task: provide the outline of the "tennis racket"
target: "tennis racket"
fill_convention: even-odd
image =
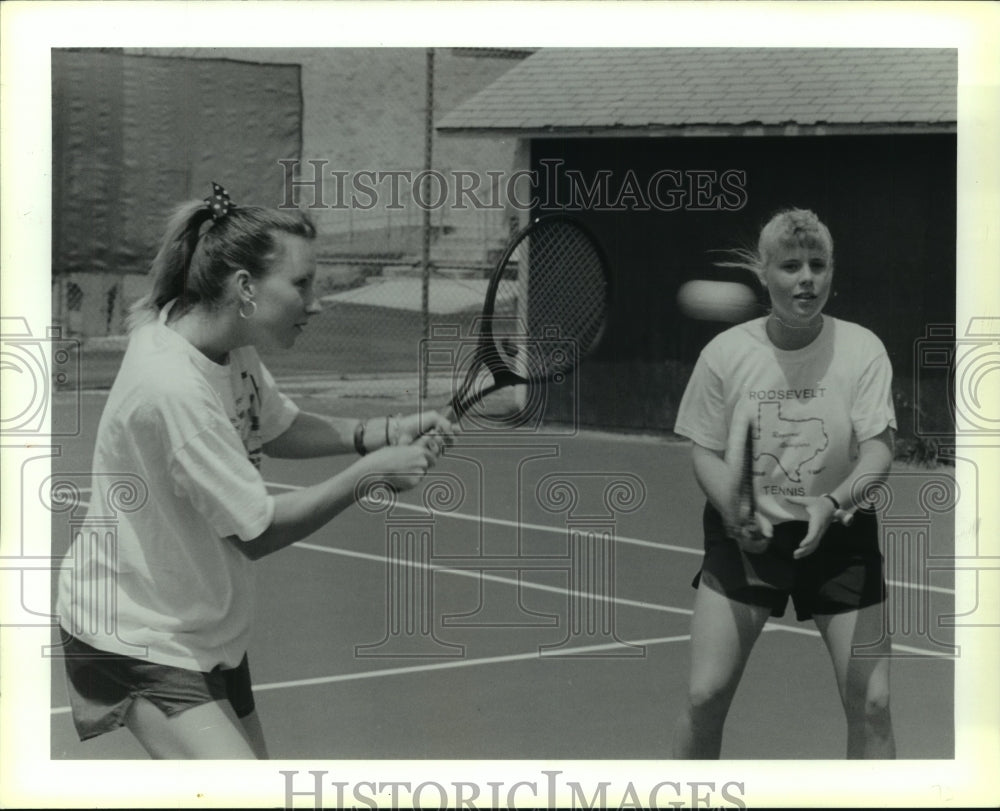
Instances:
[[[752,419],[748,424],[740,464],[740,475],[737,494],[736,525],[731,532],[743,551],[756,554],[764,552],[774,544],[779,553],[790,555],[801,540],[801,535],[789,536],[785,529],[791,529],[795,523],[778,524],[774,528],[774,537],[769,538],[761,532],[756,516],[756,505],[753,482],[754,438],[754,424]],[[845,526],[851,526],[857,508],[845,510],[837,508],[833,519]]]
[[[753,477],[754,447],[754,427],[753,420],[749,420],[747,428],[740,465],[740,475],[737,496],[735,539],[743,551],[754,553],[762,553],[769,547],[771,539],[763,535],[756,520],[756,504]]]
[[[452,418],[460,420],[493,393],[510,386],[527,385],[526,404],[502,415],[489,418],[512,427],[537,417],[538,396],[548,381],[561,382],[586,357],[596,349],[606,331],[611,287],[608,263],[598,242],[579,221],[564,215],[541,216],[512,237],[501,256],[488,283],[481,317],[478,321],[478,338],[461,382],[448,406]],[[477,415],[485,414],[489,409],[477,408]]]

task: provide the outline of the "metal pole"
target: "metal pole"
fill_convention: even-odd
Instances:
[[[421,196],[423,200],[422,285],[423,347],[430,336],[429,291],[431,264],[430,254],[432,225],[430,208],[427,204],[429,194]],[[429,173],[433,165],[434,78],[434,49],[429,47],[426,51],[425,133],[424,156],[425,188],[429,185]],[[422,402],[427,399],[428,389],[428,378],[426,364],[421,352],[420,365],[420,397]]]

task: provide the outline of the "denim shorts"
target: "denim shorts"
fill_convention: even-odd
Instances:
[[[746,553],[726,535],[721,516],[710,504],[706,504],[703,519],[705,551],[702,567],[691,585],[696,587],[701,583],[735,601],[770,608],[772,616],[782,617],[791,597],[799,622],[810,619],[817,614],[839,614],[882,603],[886,598],[883,557],[879,548],[879,533],[877,519],[873,514],[858,511],[850,528],[835,522],[828,528],[816,550],[806,558],[794,559],[791,555],[807,532],[808,524],[802,520],[776,524],[770,549],[760,554]]]
[[[238,717],[248,716],[255,708],[247,655],[236,668],[216,667],[208,673],[165,665],[96,649],[63,631],[64,643],[62,649],[67,675],[67,683],[74,724],[81,740],[86,740],[123,726],[130,707],[137,698],[146,698],[170,718],[190,708],[211,702],[228,700]]]

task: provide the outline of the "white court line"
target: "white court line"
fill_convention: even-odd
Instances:
[[[520,528],[562,535],[566,532],[565,528],[554,527],[545,525],[453,512],[441,512],[398,501],[394,506],[401,509],[453,519],[516,528]],[[622,543],[655,549],[661,551],[676,552],[696,556],[702,555],[704,550],[656,542],[627,536],[616,535],[615,540]],[[886,579],[887,585],[914,590],[956,595],[955,589],[927,584],[916,584],[890,579]],[[302,490],[302,486],[271,482],[265,482],[268,488],[290,491]],[[81,488],[81,493],[91,492],[89,488]],[[81,502],[82,507],[88,506],[87,502]]]
[[[430,671],[546,658],[535,652],[474,659],[466,659],[345,674],[255,685],[253,690],[260,691],[317,685]],[[403,565],[462,576],[475,577],[526,588],[572,596],[582,594],[572,590],[506,578],[482,572],[457,569],[403,560]],[[383,563],[387,559],[382,555],[340,549],[302,542],[292,545],[307,550]],[[619,598],[598,597],[601,601],[664,612],[691,615],[693,610]],[[763,632],[782,631],[815,637],[821,636],[817,630],[787,625],[769,619]],[[557,654],[548,654],[553,658],[573,656],[583,653],[594,653],[618,647],[615,642],[601,645],[575,647]],[[641,640],[625,640],[626,644],[641,646],[690,640],[690,634]],[[941,658],[955,658],[949,654],[894,644],[894,650]],[[51,708],[51,715],[70,713],[70,707]],[[516,569],[516,558],[512,563]],[[595,595],[587,594],[592,600]]]
[[[564,528],[495,518],[455,512],[441,512],[398,501],[393,507],[415,512],[459,520],[516,528],[520,528],[563,535],[567,532]],[[615,535],[615,541],[626,544],[697,556],[703,555],[703,550],[694,548],[662,543],[626,536]],[[889,585],[921,591],[927,591],[955,595],[955,589],[939,586],[916,584],[890,579],[885,582]],[[267,486],[292,491],[303,489],[299,486],[280,484],[268,481]]]
[[[615,642],[599,645],[574,647],[564,651],[541,656],[538,651],[472,659],[464,659],[343,674],[254,685],[254,692],[311,686],[386,677],[432,671],[525,661],[536,659],[541,661],[547,658],[571,658],[582,653],[597,653],[619,647]],[[625,644],[637,646],[649,646],[690,640],[690,634],[637,640],[624,640]],[[762,632],[783,631],[816,637],[820,636],[818,630],[785,625],[769,620]],[[948,654],[901,645],[893,644],[893,650],[941,658],[955,658]],[[70,707],[62,706],[50,709],[50,715],[66,714],[72,711]]]
[[[558,587],[532,583],[489,574],[480,570],[469,570],[450,567],[446,564],[436,565],[410,561],[400,561],[406,566],[483,580],[489,580],[509,585],[575,597],[585,597],[619,605],[665,612],[692,615],[692,610],[617,597],[610,598]],[[381,563],[387,562],[385,555],[343,549],[300,541],[292,544],[292,547]],[[532,567],[519,565],[525,559],[513,557],[509,568],[513,570],[528,569]],[[296,486],[268,483],[268,486],[293,490],[302,489]],[[554,528],[537,525],[537,528],[557,532]],[[487,522],[501,520],[483,518]],[[513,526],[517,525],[509,522],[504,522]]]
[[[927,657],[951,659],[957,658],[956,654],[952,654],[904,645],[898,644],[892,641],[892,651],[896,651],[916,654]],[[769,621],[769,625],[763,630],[768,630],[783,631],[796,634],[813,636],[817,637],[821,636],[818,630],[806,627],[794,626],[776,622]]]
[[[442,512],[403,502],[398,502],[392,507],[435,516],[515,528],[520,528],[565,535],[567,531],[563,528],[525,522],[520,522],[486,516],[479,516],[457,512]],[[614,540],[633,545],[647,547],[663,551],[669,551],[700,556],[703,550],[650,541],[643,539],[616,535]],[[292,491],[304,489],[300,486],[266,482],[267,486]]]
[[[670,613],[692,615],[694,610],[615,597],[611,598],[563,588],[532,583],[485,573],[474,570],[455,569],[412,561],[398,561],[403,565],[413,568],[429,569],[433,571],[469,577],[477,577],[523,588],[545,591],[572,596],[582,596],[619,605]],[[294,545],[308,550],[357,558],[382,563],[386,561],[384,556],[298,542]],[[818,630],[794,625],[789,625],[774,619],[769,619],[763,631],[784,631],[817,637],[822,637]],[[953,659],[953,655],[894,643],[892,650]]]
[[[532,652],[471,659],[458,659],[451,661],[407,666],[355,673],[271,683],[259,688],[255,686],[254,690],[280,689],[399,675],[438,670],[469,667],[532,660],[543,661],[547,659],[570,658],[584,654],[599,654],[603,651],[620,648],[620,643],[607,643],[598,645],[572,647],[556,653],[548,653],[543,656],[536,650]],[[649,646],[689,640],[690,634],[638,640],[626,640],[625,644],[636,646]]]
[[[407,567],[427,569],[436,572],[492,581],[539,591],[544,591],[574,597],[584,597],[618,605],[686,615],[691,615],[693,610],[617,597],[611,598],[559,587],[533,583],[486,573],[480,570],[450,567],[446,564],[436,565],[413,561],[398,561]],[[385,555],[361,552],[301,542],[297,542],[292,546],[314,551],[361,559],[383,564],[387,562]],[[512,558],[510,569],[530,569],[530,566],[517,565],[523,558]]]
[[[606,643],[601,645],[577,646],[554,653],[548,653],[543,656],[538,651],[498,656],[456,660],[367,671],[269,683],[252,686],[255,693],[268,690],[284,689],[387,677],[439,670],[452,669],[534,660],[543,661],[548,659],[571,658],[585,654],[599,654],[603,651],[620,648],[620,643]],[[689,640],[690,634],[637,640],[626,640],[625,644],[636,646],[649,646]],[[67,713],[71,711],[69,707],[58,707],[51,710],[52,715]]]
[[[504,577],[477,570],[451,568],[446,564],[438,565],[412,561],[400,561],[401,564],[413,568],[420,568],[453,575],[492,581],[508,585],[572,597],[585,597],[622,606],[691,616],[693,610],[618,597],[610,597],[553,586]],[[385,555],[343,549],[300,541],[291,546],[307,550],[349,557],[377,563],[386,563]],[[769,620],[765,630],[774,629],[820,637],[819,631],[812,629],[786,625]],[[894,645],[895,649],[906,652],[947,657],[951,655],[902,645]],[[521,525],[535,527],[540,530],[563,534],[565,530],[541,525]],[[514,523],[500,519],[483,518],[482,521],[510,526],[518,526]],[[302,489],[296,486],[267,483],[273,487],[290,490]],[[446,516],[462,516],[463,520],[473,520],[473,516],[451,513],[434,513]],[[524,559],[512,558],[511,569],[519,569],[518,562]],[[417,511],[426,512],[423,507],[397,504]],[[650,546],[659,546],[650,542],[641,542]]]

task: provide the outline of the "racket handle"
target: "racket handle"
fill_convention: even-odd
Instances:
[[[849,527],[853,523],[857,507],[853,507],[849,510],[838,509],[834,514],[834,518],[845,527]]]

